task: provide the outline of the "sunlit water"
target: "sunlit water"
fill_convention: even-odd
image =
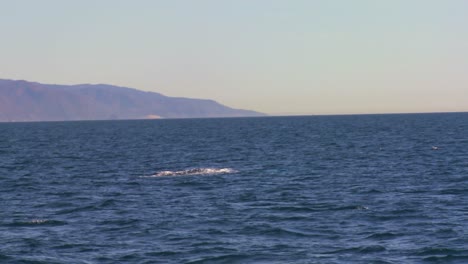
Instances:
[[[26,123],[2,123],[0,129],[0,263],[468,263],[468,114],[423,114],[415,115],[326,116],[306,117],[84,122]]]

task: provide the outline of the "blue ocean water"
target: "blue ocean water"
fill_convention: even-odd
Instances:
[[[71,122],[18,123],[0,123],[0,263],[299,263],[468,263],[468,113],[440,114],[371,115],[162,120]]]

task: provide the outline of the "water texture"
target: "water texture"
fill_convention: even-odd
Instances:
[[[377,115],[164,120],[27,123],[0,123],[0,263],[305,263],[468,263],[468,113],[445,114]]]

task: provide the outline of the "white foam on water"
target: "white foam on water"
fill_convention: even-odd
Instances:
[[[49,222],[49,220],[43,219],[33,219],[27,222],[29,224],[43,224]]]
[[[169,171],[171,170],[157,172],[156,174],[149,176],[142,176],[145,177],[156,177],[175,176],[179,176],[200,175],[207,175],[222,174],[226,174],[238,172],[236,170],[229,168],[192,168],[194,169],[189,169],[177,171]]]
[[[368,210],[369,208],[369,207],[361,205],[355,207],[357,208],[355,209],[360,210]]]

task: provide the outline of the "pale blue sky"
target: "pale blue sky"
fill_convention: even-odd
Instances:
[[[213,99],[232,107],[251,109],[273,114],[284,113],[316,114],[413,112],[468,111],[468,1],[460,0],[184,0],[0,0],[0,78],[21,79],[46,83],[74,84],[83,83],[106,83],[159,92],[166,95]]]

